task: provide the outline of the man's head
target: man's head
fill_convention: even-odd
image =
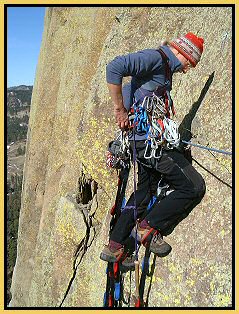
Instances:
[[[186,35],[176,39],[172,40],[169,44],[171,48],[172,51],[182,64],[182,68],[181,71],[185,73],[187,72],[190,67],[195,67],[200,60],[203,50],[203,45],[204,41],[203,38],[198,37],[192,33],[190,32],[186,34]]]

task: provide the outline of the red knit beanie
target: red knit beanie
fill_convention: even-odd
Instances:
[[[179,38],[175,39],[169,44],[177,50],[186,58],[190,61],[193,67],[195,67],[199,61],[201,57],[203,50],[203,45],[204,41],[203,38],[198,37],[192,33],[190,32],[186,34],[186,35]]]

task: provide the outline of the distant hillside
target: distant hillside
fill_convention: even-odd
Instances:
[[[11,87],[7,89],[7,144],[20,140],[26,139],[27,133],[29,116],[31,100],[33,86],[20,85],[20,86]]]
[[[19,90],[24,91],[22,90],[26,91],[30,91],[28,90],[32,91],[33,86],[29,85],[31,86],[22,85],[18,85],[20,86],[16,86],[10,87],[9,86],[8,91],[21,91]]]
[[[29,113],[29,111],[31,100],[33,86],[31,86],[19,85],[21,86],[11,87],[7,89],[7,109],[8,115],[12,116],[20,111],[25,111],[26,109]]]
[[[12,275],[17,253],[17,239],[18,229],[19,213],[21,205],[21,194],[22,184],[23,168],[25,160],[25,149],[27,134],[31,99],[33,86],[20,85],[20,86],[11,87],[7,89],[7,192],[7,250],[7,302],[9,302],[11,298],[10,288],[12,279]]]

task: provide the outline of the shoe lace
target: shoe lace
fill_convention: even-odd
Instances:
[[[131,262],[133,263],[135,261],[135,257],[132,253],[131,255],[127,256],[124,261]]]
[[[161,241],[163,240],[162,235],[161,236],[160,232],[156,231],[153,236],[152,241],[152,242],[156,243],[158,240]]]

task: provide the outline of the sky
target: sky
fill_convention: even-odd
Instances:
[[[33,85],[34,81],[36,68],[40,51],[40,48],[43,31],[44,23],[45,7],[8,7],[7,10],[7,86],[9,87],[21,85]]]

